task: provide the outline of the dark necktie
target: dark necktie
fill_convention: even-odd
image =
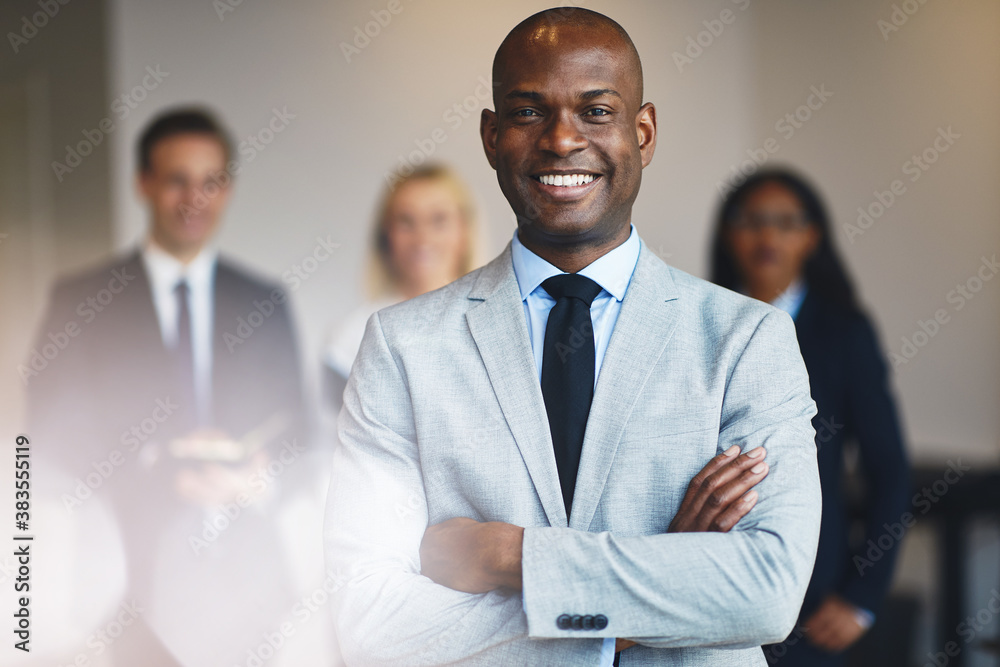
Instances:
[[[174,350],[174,359],[180,393],[179,400],[181,412],[186,415],[196,424],[199,420],[196,400],[190,311],[188,303],[189,286],[182,278],[173,289],[177,303],[177,335]]]
[[[570,513],[586,425],[593,396],[595,365],[595,346],[590,306],[602,289],[595,281],[577,274],[561,274],[544,280],[541,287],[557,301],[549,313],[544,338],[541,386],[549,422],[557,466],[567,517]]]

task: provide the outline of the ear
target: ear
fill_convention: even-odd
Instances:
[[[480,131],[484,151],[491,167],[495,170],[497,166],[496,159],[496,145],[498,129],[498,121],[496,113],[488,109],[483,109],[481,114]]]
[[[652,160],[656,144],[656,110],[652,103],[646,102],[639,110],[636,116],[636,130],[638,143],[642,160],[642,167],[645,168]]]

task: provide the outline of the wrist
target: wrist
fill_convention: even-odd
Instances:
[[[520,591],[522,587],[522,552],[524,528],[515,525],[499,522],[489,524],[492,531],[490,548],[491,560],[491,574],[497,587],[501,587]]]

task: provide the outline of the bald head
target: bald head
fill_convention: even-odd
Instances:
[[[562,7],[542,11],[530,16],[512,29],[503,41],[495,54],[492,70],[494,93],[494,106],[497,107],[497,92],[503,88],[512,75],[516,78],[517,61],[527,53],[543,51],[551,55],[565,54],[568,58],[576,50],[589,48],[603,50],[619,61],[627,76],[627,82],[634,100],[630,100],[633,109],[637,109],[642,103],[643,91],[643,78],[641,62],[637,51],[628,33],[616,22],[603,14],[577,7]]]

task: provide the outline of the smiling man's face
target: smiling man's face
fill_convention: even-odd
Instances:
[[[498,53],[494,71],[496,112],[484,110],[481,127],[484,148],[504,194],[517,216],[521,241],[527,246],[574,247],[616,245],[627,238],[632,206],[639,189],[642,168],[651,160],[655,144],[655,111],[651,104],[641,105],[641,70],[633,50],[617,32],[599,24],[582,26],[541,20],[535,26],[514,29]]]

